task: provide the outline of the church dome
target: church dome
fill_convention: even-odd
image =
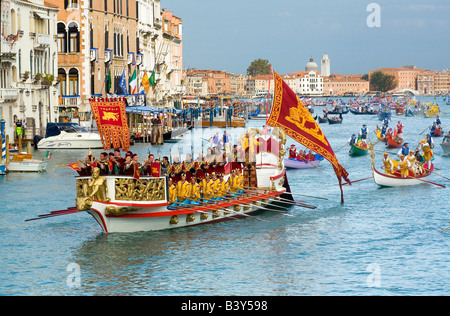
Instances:
[[[317,63],[315,63],[313,58],[311,57],[309,62],[305,65],[305,71],[318,71],[318,67]]]

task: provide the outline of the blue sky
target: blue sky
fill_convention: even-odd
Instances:
[[[415,65],[419,68],[434,70],[442,70],[450,67],[450,0],[432,0],[428,1],[402,0],[369,1],[359,0],[229,0],[225,1],[211,0],[162,0],[161,5],[183,20],[183,67],[223,70],[230,72],[245,74],[247,68],[253,60],[259,58],[268,59],[278,73],[283,74],[303,70],[311,55],[319,65],[322,54],[327,53],[331,62],[331,72],[345,74],[363,74],[380,67],[400,67],[406,65]],[[374,2],[380,5],[380,27],[368,27],[366,20],[373,12],[367,12],[367,6]]]

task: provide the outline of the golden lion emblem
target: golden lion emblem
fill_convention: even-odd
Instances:
[[[324,134],[322,133],[320,128],[317,123],[312,116],[305,106],[298,100],[297,108],[291,107],[289,110],[289,115],[285,117],[286,120],[296,125],[300,129],[312,135],[323,143],[327,145],[329,144],[325,140]]]
[[[119,119],[119,115],[118,113],[108,112],[104,112],[103,115],[102,119],[105,120],[109,120],[118,121]]]

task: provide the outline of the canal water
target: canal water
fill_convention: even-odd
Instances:
[[[450,270],[449,261],[450,229],[439,232],[450,225],[449,192],[450,181],[440,176],[450,177],[450,157],[442,156],[441,138],[435,138],[435,173],[428,181],[448,186],[444,188],[426,183],[412,187],[380,188],[370,179],[344,187],[344,204],[340,204],[340,191],[331,165],[325,161],[316,169],[287,171],[289,182],[296,199],[317,206],[315,210],[293,207],[289,211],[295,218],[269,212],[257,215],[266,221],[249,218],[169,231],[105,235],[89,214],[81,213],[28,222],[24,220],[38,215],[75,206],[75,173],[66,165],[86,156],[87,150],[53,150],[46,174],[9,174],[0,178],[0,295],[184,295],[188,296],[227,295],[450,295]],[[341,125],[320,124],[352,181],[371,176],[370,157],[348,157],[348,147],[338,151],[354,133],[358,133],[364,122],[371,133],[380,122],[374,116],[359,116],[347,113]],[[159,155],[183,156],[193,148],[196,156],[202,148],[206,154],[207,140],[217,132],[222,135],[223,129],[195,129],[177,141],[158,148],[141,143],[130,148],[142,158],[150,152]],[[390,127],[400,120],[405,125],[404,136],[413,147],[417,145],[435,118],[394,116]],[[441,98],[436,98],[442,109],[441,119],[447,133],[450,129],[450,109]],[[376,163],[380,168],[384,144],[378,143]],[[244,131],[243,127],[227,130],[234,139]],[[263,121],[249,121],[248,126],[262,127]],[[44,158],[46,150],[37,150],[34,157]],[[315,107],[316,114],[321,114],[322,107]],[[97,157],[102,150],[93,150]],[[369,139],[377,139],[372,132]],[[288,138],[288,146],[294,142]],[[422,98],[426,102],[434,99]]]

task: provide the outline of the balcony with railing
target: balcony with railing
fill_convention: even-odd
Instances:
[[[78,95],[69,95],[71,96],[66,95],[62,95],[59,99],[59,106],[62,107],[78,107],[81,103],[81,97]]]
[[[4,88],[0,88],[0,103],[10,101],[14,101],[18,99],[19,97],[19,90],[16,88],[10,88],[8,89]]]
[[[34,40],[34,47],[37,48],[45,48],[49,46],[50,46],[51,43],[49,34],[36,34],[36,36]]]

